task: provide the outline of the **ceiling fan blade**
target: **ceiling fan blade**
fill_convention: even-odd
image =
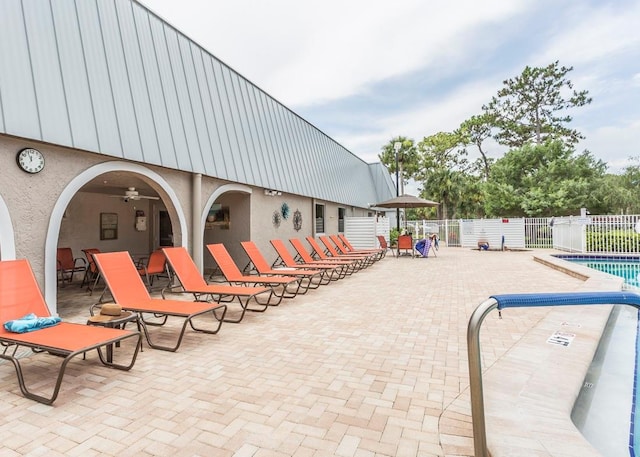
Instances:
[[[154,196],[140,195],[137,190],[133,187],[129,187],[123,194],[110,194],[106,196],[113,198],[120,198],[126,201],[132,200],[135,201],[143,199],[152,200],[160,200],[160,197]]]

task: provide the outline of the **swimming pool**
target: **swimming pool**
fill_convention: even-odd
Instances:
[[[640,291],[640,257],[631,257],[611,256],[611,257],[592,255],[556,255],[555,257],[588,267],[596,270],[614,275],[623,278],[627,286],[632,289],[638,288]]]
[[[590,443],[605,456],[640,456],[640,407],[635,400],[640,394],[638,382],[638,370],[640,349],[639,326],[639,312],[634,308],[626,306],[615,306],[612,311],[595,355],[573,409],[571,417],[576,426]],[[640,289],[640,257],[618,257],[559,255],[556,257],[623,278],[628,289]]]

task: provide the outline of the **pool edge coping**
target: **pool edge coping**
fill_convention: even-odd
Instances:
[[[612,306],[560,307],[553,309],[500,359],[484,373],[485,416],[487,424],[487,445],[492,457],[520,455],[559,457],[571,457],[602,456],[582,435],[571,419],[571,411],[582,386],[608,318]],[[533,253],[533,260],[583,281],[577,290],[582,291],[620,290],[624,281],[620,278],[560,259],[550,254]],[[579,321],[581,326],[568,330],[576,335],[571,345],[565,348],[543,343],[555,330],[560,330],[559,323]],[[509,373],[506,383],[504,373]]]

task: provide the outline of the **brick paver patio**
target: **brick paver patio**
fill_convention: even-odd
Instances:
[[[466,328],[471,311],[491,294],[517,292],[574,291],[582,281],[532,261],[532,252],[481,252],[458,248],[441,248],[436,259],[387,258],[353,276],[287,301],[262,313],[249,313],[240,324],[224,324],[218,335],[197,334],[189,330],[177,354],[144,348],[130,373],[102,368],[95,355],[70,363],[59,398],[51,408],[21,397],[12,365],[3,361],[0,372],[0,441],[3,455],[128,456],[236,456],[240,457],[321,456],[367,457],[374,456],[473,456],[469,411],[467,387]],[[525,313],[506,313],[501,321],[493,314],[484,322],[482,338],[484,363],[488,368],[549,311],[540,308]],[[60,294],[60,315],[65,319],[84,323],[94,299],[73,285]],[[36,371],[26,369],[27,381],[46,389],[47,356],[37,356]],[[64,297],[73,290],[75,298]]]

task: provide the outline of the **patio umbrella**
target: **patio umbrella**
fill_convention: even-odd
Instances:
[[[398,212],[400,208],[406,209],[411,208],[431,207],[440,205],[439,203],[430,200],[426,200],[419,197],[407,194],[402,195],[386,201],[375,204],[374,207],[387,208],[396,208]],[[398,232],[400,227],[399,218],[399,213],[398,215],[397,226]],[[400,251],[398,248],[398,256]],[[406,220],[405,225],[406,227]]]
[[[394,208],[398,209],[398,214],[400,208],[406,209],[407,208],[434,207],[439,205],[439,203],[430,200],[426,200],[419,197],[407,194],[403,194],[403,195],[372,205],[373,207],[388,208]],[[399,222],[399,213],[398,216],[397,226],[398,232],[400,227]]]
[[[410,208],[431,207],[438,206],[440,203],[429,200],[426,200],[419,197],[407,194],[402,195],[383,202],[375,204],[371,206],[377,207],[388,208]]]

